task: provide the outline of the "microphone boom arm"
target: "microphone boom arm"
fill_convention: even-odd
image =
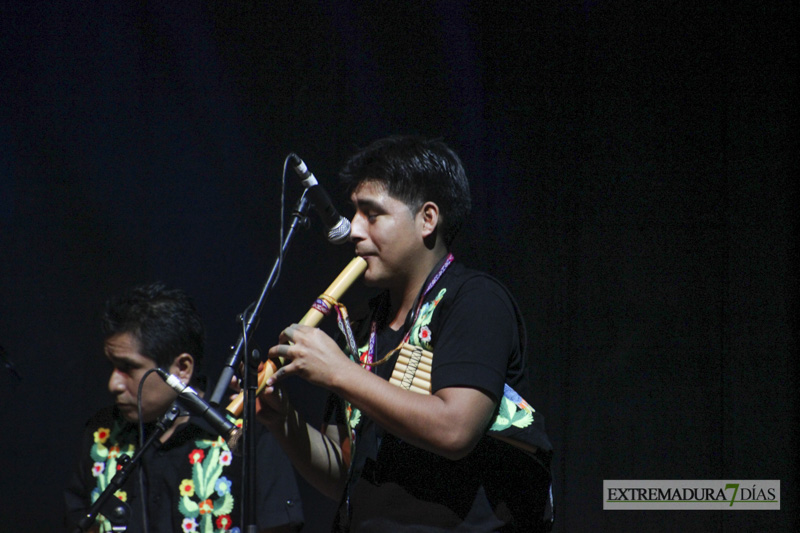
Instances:
[[[213,405],[219,405],[235,374],[236,368],[242,359],[242,352],[246,347],[245,340],[257,326],[259,320],[262,307],[269,293],[275,285],[280,267],[281,257],[277,257],[271,271],[259,297],[251,313],[245,317],[243,313],[242,319],[245,320],[244,330],[240,335],[219,377],[209,401]],[[308,191],[306,189],[297,204],[293,214],[293,220],[282,245],[282,256],[288,249],[297,227],[306,224],[308,211],[310,202],[306,196]]]

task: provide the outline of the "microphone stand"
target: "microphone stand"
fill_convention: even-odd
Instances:
[[[157,422],[155,429],[142,448],[135,453],[132,459],[124,454],[118,462],[118,470],[105,489],[94,502],[87,513],[78,524],[75,533],[85,532],[95,523],[97,515],[101,513],[112,523],[112,531],[126,531],[131,512],[130,506],[116,497],[114,493],[122,487],[145,452],[155,442],[171,427],[181,412],[175,402]],[[140,498],[144,498],[144,494],[139,494]]]
[[[281,257],[277,257],[268,278],[252,311],[246,318],[243,332],[239,337],[236,345],[232,347],[233,351],[221,373],[219,379],[209,400],[212,405],[219,405],[226,392],[235,373],[235,370],[242,358],[242,353],[245,348],[245,341],[251,330],[257,327],[260,316],[262,306],[274,284],[280,267]],[[282,245],[282,256],[288,249],[296,229],[301,226],[305,228],[309,226],[307,214],[310,203],[304,191],[293,212],[292,222]],[[245,321],[245,312],[239,317]]]
[[[258,381],[257,369],[260,357],[255,349],[250,357],[246,357],[243,372],[244,391],[242,448],[243,452],[242,507],[242,532],[247,533],[257,533],[256,514],[256,465],[257,435],[255,431],[255,404]],[[240,315],[243,325],[243,330],[222,372],[209,401],[213,405],[219,405],[242,358],[242,354],[247,355],[247,339],[258,324],[263,304],[276,282],[281,263],[282,257],[277,257],[258,299],[249,315],[245,316],[246,311]],[[296,229],[300,227],[306,228],[309,224],[307,214],[310,203],[306,196],[307,189],[300,198],[293,212],[292,222],[281,247],[281,256],[285,255],[293,238]]]
[[[242,482],[243,492],[242,524],[244,533],[258,533],[256,514],[257,496],[256,476],[257,468],[257,434],[255,430],[256,418],[256,400],[258,384],[258,367],[260,356],[258,350],[253,350],[245,363],[243,373],[244,389],[243,418],[243,464],[244,474]]]

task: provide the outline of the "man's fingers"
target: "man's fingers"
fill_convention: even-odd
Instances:
[[[292,324],[284,329],[281,333],[280,337],[281,342],[286,341],[287,343],[294,342],[294,337],[297,330],[298,326],[297,324]]]
[[[281,366],[267,381],[267,386],[272,387],[279,381],[284,378],[287,374],[286,367]]]
[[[271,360],[279,357],[283,358],[287,358],[289,355],[290,344],[279,344],[278,345],[271,347],[268,352],[268,356]]]

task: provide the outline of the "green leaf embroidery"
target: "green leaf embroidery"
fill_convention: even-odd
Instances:
[[[230,493],[226,493],[226,494],[215,502],[213,514],[214,516],[218,516],[232,513],[234,503],[232,497]]]
[[[526,410],[520,409],[513,417],[511,423],[514,427],[523,428],[528,427],[533,421],[533,417],[531,413]]]
[[[199,507],[198,503],[194,501],[188,496],[183,496],[179,502],[179,510],[181,514],[185,517],[190,518],[196,518],[199,514]]]
[[[352,413],[350,420],[350,425],[351,429],[354,429],[358,424],[360,422],[361,414],[360,410],[353,408]]]
[[[426,350],[430,350],[431,346],[430,342],[424,341],[420,338],[419,333],[421,328],[429,325],[432,319],[434,311],[448,289],[442,288],[434,300],[427,302],[421,307],[419,315],[412,327],[409,338],[411,343],[416,345],[417,343]]]
[[[203,465],[206,470],[204,483],[206,489],[205,493],[200,496],[204,499],[210,498],[214,491],[216,482],[222,471],[222,466],[219,461],[220,451],[220,447],[217,446],[212,448],[210,452],[203,462]]]
[[[206,491],[205,482],[204,471],[203,466],[201,462],[196,462],[193,467],[192,472],[193,481],[195,486],[195,493],[201,500],[205,499],[205,495]]]
[[[105,461],[108,457],[108,448],[104,444],[100,443],[95,443],[92,447],[90,451],[90,455],[94,462],[101,462]]]
[[[201,520],[200,529],[202,533],[214,533],[213,519],[211,514],[204,514]]]
[[[490,430],[493,431],[501,431],[510,427],[512,418],[518,407],[507,397],[503,397],[500,403],[498,413]]]

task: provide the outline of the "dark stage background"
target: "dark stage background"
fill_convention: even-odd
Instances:
[[[796,18],[795,2],[558,2],[518,3],[434,1],[422,5],[348,2],[72,2],[57,0],[0,3],[0,341],[22,380],[0,367],[0,531],[60,531],[62,494],[84,420],[109,400],[98,317],[105,299],[133,284],[161,279],[193,294],[208,325],[209,375],[214,380],[239,332],[235,316],[258,296],[277,251],[282,159],[292,150],[302,156],[348,214],[346,199],[336,195],[335,173],[348,154],[372,139],[398,132],[442,137],[461,154],[473,185],[474,213],[455,250],[457,257],[506,281],[526,314],[538,388],[532,403],[545,414],[553,443],[557,531],[797,531],[796,223]],[[603,512],[603,479],[727,479],[781,479],[781,512]],[[325,241],[316,217],[310,230],[297,235],[280,283],[266,305],[256,339],[266,349],[283,326],[297,320],[350,259],[352,247],[334,248]],[[304,485],[307,532],[325,532],[333,506]],[[295,382],[292,389],[311,419],[319,417],[321,392]],[[294,204],[302,187],[289,175],[287,202]]]

